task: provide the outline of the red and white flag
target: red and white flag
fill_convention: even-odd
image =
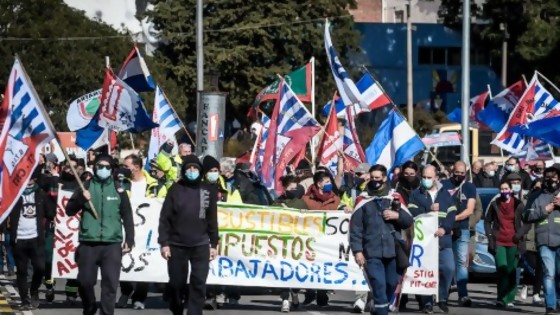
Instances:
[[[345,156],[344,161],[344,172],[350,172],[354,169],[360,164],[366,162],[365,155],[356,132],[355,123],[355,118],[357,114],[355,108],[351,106],[345,108],[345,114],[346,122],[344,130],[343,141],[343,151]]]
[[[0,222],[4,221],[21,195],[37,165],[39,156],[44,145],[48,144],[54,138],[56,133],[44,111],[41,101],[37,98],[37,94],[20,61],[16,59],[9,77],[0,111],[0,124],[2,128],[0,135],[0,151],[2,155],[2,160],[0,164]]]
[[[319,149],[318,155],[319,159],[319,164],[327,167],[334,176],[337,172],[338,156],[338,152],[342,151],[343,145],[342,139],[339,132],[338,126],[338,122],[335,107],[331,105],[331,109],[327,125],[326,126]]]

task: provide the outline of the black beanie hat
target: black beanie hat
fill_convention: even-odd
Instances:
[[[114,164],[114,160],[110,155],[104,154],[100,154],[102,155],[97,156],[95,160],[95,164],[99,163],[101,161],[105,161],[109,163],[112,167],[114,167],[113,162]]]
[[[183,164],[182,169],[183,175],[187,168],[188,168],[191,166],[193,166],[197,168],[202,172],[202,165],[200,161],[196,155],[192,154],[190,155],[185,156],[182,158]]]
[[[202,165],[203,167],[203,173],[205,173],[209,172],[209,170],[213,168],[217,168],[220,169],[220,165],[219,161],[214,158],[213,156],[208,155],[204,157]]]

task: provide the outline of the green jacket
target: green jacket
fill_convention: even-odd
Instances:
[[[99,217],[98,219],[95,218],[89,204],[80,190],[76,191],[67,204],[66,211],[67,215],[75,215],[82,209],[82,214],[80,223],[79,240],[81,242],[119,243],[123,241],[122,229],[124,228],[126,236],[126,243],[131,248],[134,244],[134,228],[131,205],[128,197],[123,189],[117,187],[114,181],[110,179],[102,181],[95,177],[84,185],[91,195],[91,200]]]

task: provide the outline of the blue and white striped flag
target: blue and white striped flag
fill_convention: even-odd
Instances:
[[[155,87],[153,79],[150,73],[143,57],[137,47],[135,46],[124,62],[119,72],[118,77],[122,79],[125,82],[137,92],[142,92],[153,91]]]
[[[369,109],[369,104],[364,101],[361,93],[342,65],[333,46],[329,29],[330,24],[328,20],[325,23],[324,39],[325,37],[325,47],[330,66],[338,89],[339,94],[345,106],[349,106],[355,104],[359,104],[362,108]]]
[[[404,163],[412,158],[419,152],[425,148],[422,141],[404,118],[393,109],[383,122],[377,132],[372,142],[365,152],[367,160],[370,165],[381,164],[385,166],[389,170]]]
[[[152,128],[149,148],[146,165],[149,165],[149,161],[157,156],[162,145],[170,140],[174,143],[174,150],[177,150],[177,144],[175,136],[175,133],[181,129],[182,123],[175,113],[160,87],[156,85],[156,90],[152,120],[160,125],[158,128]]]

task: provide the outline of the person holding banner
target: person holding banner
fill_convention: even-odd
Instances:
[[[9,216],[9,221],[10,237],[13,249],[16,267],[17,285],[21,300],[20,310],[25,311],[37,308],[39,304],[39,288],[43,279],[45,271],[45,220],[52,221],[56,213],[56,206],[43,190],[39,188],[37,183],[41,175],[40,169],[37,167],[33,173],[22,195],[15,205]],[[28,267],[30,262],[33,267],[33,274],[30,289],[28,285]]]
[[[500,197],[496,198],[491,202],[485,217],[484,225],[486,234],[488,238],[488,252],[495,256],[497,275],[497,307],[503,307],[512,308],[515,299],[517,286],[517,276],[518,258],[525,253],[525,237],[531,228],[531,224],[523,224],[522,218],[522,214],[524,210],[524,204],[521,199],[515,197],[511,182],[505,181],[499,185],[500,193]]]
[[[202,182],[202,165],[197,157],[191,154],[183,159],[183,163],[181,171],[182,178],[171,186],[164,201],[160,215],[158,231],[159,235],[158,242],[161,247],[161,255],[167,262],[170,288],[169,297],[169,307],[174,315],[182,315],[184,308],[183,298],[189,273],[189,265],[191,269],[188,287],[188,315],[203,315],[206,293],[206,282],[209,271],[209,262],[218,256],[217,247],[219,240],[217,212],[217,192],[214,186]]]
[[[439,226],[436,235],[439,239],[439,274],[438,305],[442,312],[448,313],[449,309],[447,305],[449,293],[455,271],[454,256],[453,256],[451,236],[455,220],[456,207],[452,200],[451,196],[447,190],[443,188],[436,175],[437,170],[433,165],[427,165],[422,172],[421,187],[413,191],[410,196],[408,207],[414,217],[434,211],[438,213],[438,220]],[[420,302],[420,306],[425,313],[429,314],[433,313],[433,296],[422,296]]]
[[[397,265],[398,247],[402,250],[400,231],[411,226],[413,222],[412,216],[401,206],[400,195],[391,193],[387,178],[387,169],[382,165],[377,164],[370,169],[370,181],[367,186],[367,192],[368,196],[359,200],[352,215],[350,223],[350,247],[357,263],[360,267],[364,268],[372,290],[375,311],[376,315],[388,315],[390,298],[395,291],[398,280]]]
[[[81,212],[79,239],[80,244],[76,252],[76,260],[78,267],[78,280],[80,284],[79,292],[82,300],[83,315],[93,315],[97,313],[97,308],[94,288],[97,281],[98,270],[101,269],[101,314],[106,315],[114,314],[116,295],[120,275],[122,255],[131,251],[134,245],[134,225],[132,211],[128,196],[122,188],[118,187],[112,177],[112,157],[104,154],[96,158],[94,166],[94,177],[89,181],[84,183],[86,191],[76,190],[67,204],[66,213],[70,217]],[[93,204],[99,218],[97,218],[90,206],[89,201]],[[123,238],[123,227],[125,234]]]

